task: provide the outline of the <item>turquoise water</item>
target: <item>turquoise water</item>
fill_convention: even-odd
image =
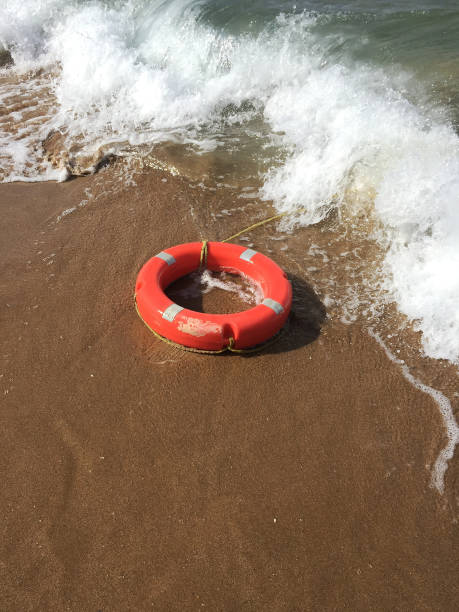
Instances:
[[[224,1],[202,3],[200,19],[214,28],[220,28],[234,35],[254,34],[275,23],[279,13],[314,16],[316,22],[308,28],[309,33],[325,42],[328,61],[341,62],[350,65],[357,63],[369,63],[390,70],[408,70],[429,88],[429,102],[448,106],[456,128],[459,114],[459,4],[453,1],[435,2],[408,0],[397,2],[372,1],[338,2],[303,1],[273,2],[230,2]]]

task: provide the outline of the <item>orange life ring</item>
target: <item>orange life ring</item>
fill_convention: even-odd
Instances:
[[[158,334],[183,346],[210,351],[223,349],[231,343],[236,349],[244,349],[263,343],[277,333],[283,326],[290,312],[292,296],[291,285],[282,269],[268,257],[251,249],[239,245],[217,242],[207,242],[207,268],[216,271],[224,271],[245,275],[259,284],[264,296],[263,301],[251,309],[233,314],[210,314],[197,312],[184,308],[173,302],[164,292],[165,288],[177,279],[199,268],[202,245],[199,241],[172,247],[159,253],[146,262],[138,274],[135,291],[138,311],[145,323]]]

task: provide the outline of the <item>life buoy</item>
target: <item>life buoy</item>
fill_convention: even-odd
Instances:
[[[207,268],[214,271],[223,271],[245,275],[259,284],[264,296],[263,301],[253,308],[233,314],[210,314],[193,311],[180,306],[167,297],[164,291],[172,282],[198,269],[200,262],[202,243],[194,242],[172,247],[160,252],[145,263],[137,277],[135,295],[138,311],[145,323],[158,334],[183,346],[212,351],[217,351],[227,347],[229,343],[237,349],[244,349],[263,343],[277,333],[283,326],[290,312],[292,296],[291,285],[282,269],[268,257],[254,250],[239,245],[217,242],[207,242]]]

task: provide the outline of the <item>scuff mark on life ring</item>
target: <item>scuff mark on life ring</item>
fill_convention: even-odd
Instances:
[[[201,337],[211,333],[217,333],[221,330],[221,326],[218,324],[210,322],[203,322],[202,320],[195,318],[189,317],[185,320],[179,321],[178,325],[178,329],[183,332],[196,337]]]

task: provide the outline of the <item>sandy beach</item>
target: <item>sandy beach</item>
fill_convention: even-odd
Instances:
[[[135,186],[112,191],[117,166],[62,184],[0,184],[1,230],[1,477],[0,609],[10,612],[43,611],[279,611],[453,611],[459,603],[457,505],[459,466],[456,457],[448,463],[443,496],[431,485],[433,464],[446,443],[444,423],[434,399],[409,383],[399,367],[359,323],[346,325],[331,316],[307,278],[280,250],[270,253],[291,277],[295,297],[289,331],[267,351],[249,358],[232,355],[209,357],[182,352],[156,340],[134,312],[133,293],[137,272],[147,259],[167,246],[203,238],[220,239],[250,223],[249,212],[236,212],[223,223],[211,212],[223,208],[218,195],[192,190],[186,180],[154,169],[137,174]],[[426,380],[447,394],[454,410],[458,411],[457,378],[446,363]],[[275,248],[265,227],[251,237],[259,250]]]

